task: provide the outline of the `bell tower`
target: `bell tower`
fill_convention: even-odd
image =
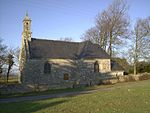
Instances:
[[[27,11],[24,19],[23,22],[22,40],[22,42],[20,50],[19,61],[20,78],[22,83],[24,79],[23,72],[23,71],[25,67],[26,62],[30,60],[30,46],[29,46],[32,40],[31,39],[32,35],[31,37],[32,34],[31,29],[31,20],[28,16],[28,15]]]
[[[23,36],[24,40],[29,41],[31,41],[31,34],[32,36],[31,27],[31,20],[28,16],[28,13],[26,11],[26,15],[23,21],[23,27],[22,38]]]
[[[22,42],[20,52],[19,60],[20,64],[19,63],[20,67],[20,69],[21,71],[23,67],[25,62],[30,58],[29,45],[31,41],[31,33],[32,35],[31,28],[31,20],[28,16],[28,15],[27,11],[24,19],[23,22],[23,27],[22,38]]]

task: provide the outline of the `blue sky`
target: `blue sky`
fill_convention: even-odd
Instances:
[[[32,37],[37,38],[42,38],[51,39],[55,40],[60,38],[61,37],[72,37],[74,41],[80,41],[80,38],[85,31],[93,26],[95,21],[95,16],[100,12],[107,8],[112,1],[113,0],[0,0],[0,37],[4,39],[4,43],[8,46],[13,47],[17,47],[21,45],[22,22],[23,18],[24,20],[25,12],[27,11],[32,21],[31,25],[32,33],[33,31]],[[137,18],[142,17],[140,18],[145,18],[150,15],[150,0],[127,0],[127,1],[130,6],[129,13],[132,25],[135,22]]]

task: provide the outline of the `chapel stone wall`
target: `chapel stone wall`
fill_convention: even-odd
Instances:
[[[27,61],[26,66],[25,64],[24,72],[22,76],[22,82],[26,84],[33,84],[48,85],[49,87],[56,88],[74,87],[74,85],[89,85],[98,84],[101,77],[103,77],[102,73],[110,72],[110,59],[88,59],[84,60],[84,59],[79,60],[61,59],[42,59],[40,60],[31,60]],[[51,69],[50,73],[46,74],[44,72],[44,66],[45,62],[49,62],[51,65]],[[98,60],[100,73],[95,73],[94,70],[94,63]],[[64,80],[64,77],[66,73],[68,76],[68,80]]]

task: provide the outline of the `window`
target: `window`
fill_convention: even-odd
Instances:
[[[94,72],[99,72],[99,65],[97,60],[94,64]]]
[[[44,65],[44,73],[46,74],[50,74],[51,72],[51,64],[48,62],[47,61]]]
[[[66,73],[64,75],[64,80],[69,80],[69,75],[70,74]]]
[[[26,23],[26,28],[28,31],[28,23]]]
[[[102,63],[102,69],[105,70],[109,70],[109,62],[106,61]]]

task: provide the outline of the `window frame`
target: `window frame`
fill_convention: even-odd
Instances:
[[[44,74],[50,74],[51,72],[51,64],[49,62],[45,62],[44,65]]]
[[[98,61],[95,61],[94,66],[94,70],[95,74],[97,72],[99,72],[99,65]]]

